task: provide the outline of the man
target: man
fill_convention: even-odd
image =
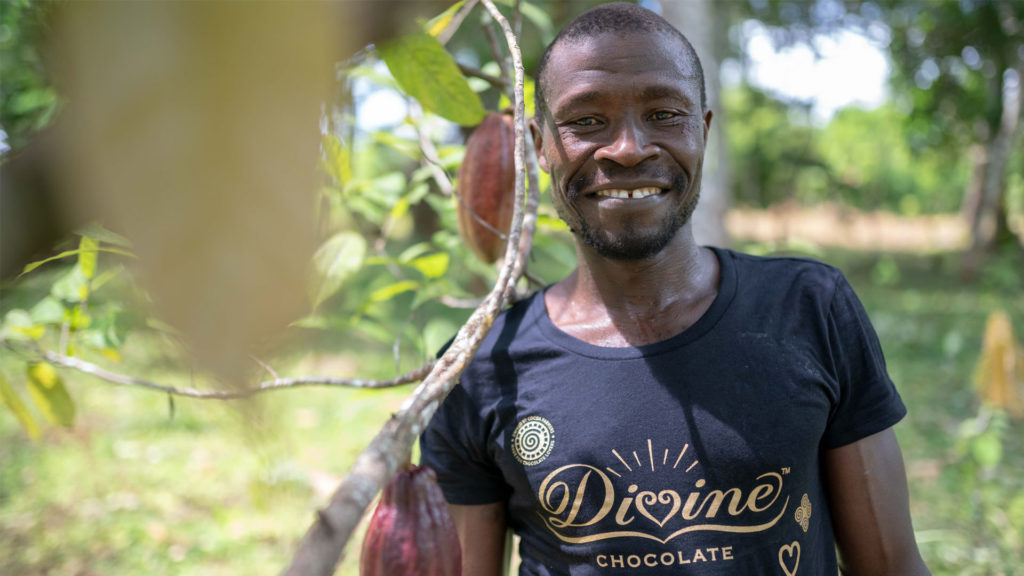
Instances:
[[[758,258],[695,244],[689,220],[698,198],[704,149],[713,114],[705,106],[701,65],[687,39],[657,15],[631,4],[608,4],[589,11],[568,25],[547,50],[537,73],[538,116],[531,128],[542,168],[551,174],[553,203],[575,234],[579,267],[567,277],[502,314],[472,363],[422,438],[423,461],[436,469],[459,530],[467,576],[499,575],[507,526],[520,534],[521,574],[728,574],[835,575],[841,563],[847,574],[927,574],[914,541],[902,457],[891,428],[906,412],[887,374],[878,341],[855,295],[837,269],[806,260]]]

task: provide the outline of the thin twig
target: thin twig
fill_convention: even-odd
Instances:
[[[464,75],[481,79],[486,81],[494,88],[503,91],[503,92],[509,89],[508,81],[503,78],[496,77],[485,72],[479,69],[462,63],[457,63],[460,70]]]
[[[460,204],[475,221],[486,229],[500,238],[507,241],[508,237],[506,234],[495,228],[481,217],[475,213],[458,192],[457,189],[453,189],[453,193]]]
[[[455,189],[451,179],[440,160],[439,154],[433,142],[422,127],[422,114],[418,106],[409,106],[409,112],[413,119],[412,123],[416,130],[418,137],[424,165],[430,169],[433,178],[444,196],[451,196],[455,194]]]
[[[270,366],[264,362],[254,355],[250,355],[250,358],[258,364],[272,376],[275,380],[280,379],[280,375]]]
[[[262,382],[255,387],[233,390],[202,390],[192,387],[179,387],[160,384],[145,379],[113,372],[93,363],[74,357],[56,353],[48,350],[35,349],[28,354],[40,357],[51,364],[85,373],[114,384],[144,388],[174,395],[199,399],[213,399],[222,400],[247,398],[266,391],[307,386],[320,386],[376,389],[393,387],[422,380],[432,370],[434,362],[430,361],[409,372],[390,379],[382,380],[355,378],[337,378],[313,375],[295,378],[276,378]],[[6,341],[0,341],[3,346],[10,350],[25,353],[22,349],[16,348]]]
[[[484,30],[492,55],[500,70],[501,77],[507,80],[510,76],[507,61],[499,45],[489,19],[481,24]]]
[[[332,496],[328,505],[318,513],[312,525],[300,543],[286,576],[327,576],[333,573],[342,552],[356,525],[375,496],[409,457],[412,445],[427,425],[440,403],[451,390],[489,330],[505,302],[504,295],[516,279],[513,275],[523,227],[526,186],[525,110],[523,92],[524,74],[521,55],[515,36],[509,24],[490,0],[480,0],[502,27],[512,53],[515,72],[514,108],[516,184],[515,210],[504,261],[493,289],[460,330],[452,344],[436,363],[430,373],[357,458],[349,473]]]

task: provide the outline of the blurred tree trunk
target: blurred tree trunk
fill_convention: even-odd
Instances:
[[[1021,85],[1024,80],[1024,63],[1015,68],[1010,68],[1002,75],[1001,98],[1002,111],[995,135],[985,143],[983,152],[974,155],[974,172],[967,193],[965,204],[970,230],[970,246],[963,259],[961,269],[964,276],[973,277],[980,270],[983,254],[1004,245],[1018,244],[1019,240],[1010,229],[1007,222],[1006,205],[1006,175],[1009,156],[1017,131],[1024,102]]]
[[[693,219],[695,237],[699,243],[721,246],[729,245],[729,239],[724,224],[724,218],[730,204],[730,184],[726,135],[724,131],[723,114],[719,77],[719,65],[726,55],[728,36],[727,3],[710,0],[695,0],[686,2],[662,2],[664,17],[687,36],[700,57],[704,71],[708,106],[715,113],[705,155],[701,199]]]

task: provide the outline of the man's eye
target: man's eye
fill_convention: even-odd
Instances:
[[[581,118],[573,121],[572,123],[573,125],[585,127],[594,126],[597,124],[597,120],[592,117],[584,117],[586,118]]]
[[[651,119],[656,121],[660,121],[669,120],[675,117],[676,113],[669,111],[657,111],[651,115]]]

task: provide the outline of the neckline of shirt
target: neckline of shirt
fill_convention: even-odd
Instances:
[[[594,345],[579,339],[563,331],[552,322],[545,306],[544,294],[548,288],[543,289],[535,294],[528,313],[529,320],[536,323],[544,337],[551,343],[576,354],[596,359],[614,360],[649,357],[684,346],[702,337],[716,325],[730,305],[737,289],[738,278],[733,253],[729,250],[716,247],[709,247],[714,253],[720,263],[720,279],[718,293],[708,310],[692,325],[676,335],[661,341],[640,346],[618,347],[609,347]]]

